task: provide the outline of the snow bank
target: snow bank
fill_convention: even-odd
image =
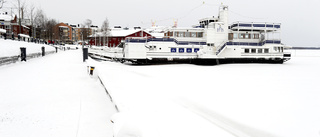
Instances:
[[[51,51],[55,51],[55,48],[51,46],[42,44],[38,44],[20,41],[16,41],[0,39],[0,57],[7,57],[20,55],[20,47],[26,47],[27,53],[28,54],[37,53],[41,53],[41,47],[45,46],[45,50],[46,52]]]
[[[149,65],[124,65],[119,63],[109,62],[101,62],[96,64],[99,70],[99,74],[118,107],[121,112],[114,117],[115,137],[134,136],[144,137],[151,136],[163,136],[170,137],[183,136],[187,137],[200,136],[218,136],[222,137],[233,136],[255,136],[268,137],[272,136],[293,137],[299,137],[303,136],[314,137],[318,137],[320,130],[320,108],[320,95],[318,87],[318,82],[320,74],[320,51],[299,51],[297,50],[292,59],[284,64],[228,64],[212,66],[201,66],[189,64]]]

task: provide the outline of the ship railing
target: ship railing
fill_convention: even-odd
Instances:
[[[281,23],[276,23],[260,22],[234,22],[231,26],[231,28],[237,27],[242,28],[271,28],[280,29],[281,27]]]
[[[256,43],[257,42],[227,42],[226,45],[231,45],[229,46],[235,45],[250,46],[262,46],[266,44],[281,44],[281,40],[264,40],[264,41]]]
[[[223,49],[227,46],[227,42],[225,41],[221,43],[220,46],[217,47],[218,51],[217,49],[216,55],[219,55]]]
[[[202,41],[180,41],[174,38],[166,37],[162,38],[146,37],[129,37],[125,39],[125,42],[140,43],[154,42],[174,42],[179,45],[206,45],[206,42]]]

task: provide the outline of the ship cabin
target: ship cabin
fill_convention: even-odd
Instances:
[[[248,23],[236,22],[231,25],[229,30],[228,41],[229,39],[228,45],[232,44],[233,45],[244,45],[257,46],[261,46],[267,43],[270,44],[281,44],[281,38],[280,40],[281,32],[281,24],[277,23],[257,23],[251,22],[253,23]]]
[[[167,30],[165,34],[164,35],[165,38],[170,38],[174,39],[177,43],[177,44],[182,45],[187,45],[191,44],[198,45],[204,44],[202,43],[205,42],[204,33],[204,29],[200,28],[173,28],[168,30]]]

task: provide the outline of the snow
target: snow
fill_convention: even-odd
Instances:
[[[320,132],[320,100],[320,95],[318,86],[318,82],[320,74],[320,51],[300,50],[294,51],[292,59],[284,64],[228,64],[213,66],[201,66],[189,64],[145,65],[135,65],[129,64],[125,65],[113,62],[99,62],[95,64],[99,72],[99,76],[104,82],[109,92],[113,98],[121,112],[113,117],[115,137],[134,136],[139,136],[143,137],[150,136],[218,136],[222,137],[233,136],[269,136],[296,137],[304,136],[313,137],[318,137]]]
[[[206,66],[186,64],[137,65],[128,63],[122,64],[117,62],[105,61],[100,62],[90,59],[86,63],[82,62],[82,50],[69,50],[30,60],[0,67],[0,118],[0,137],[7,137],[34,136],[32,137],[49,136],[57,137],[66,136],[89,136],[140,137],[180,137],[208,136],[231,137],[236,136],[247,137],[251,136],[268,137],[299,137],[303,136],[312,137],[320,137],[320,95],[318,85],[320,65],[320,50],[292,50],[292,59],[283,64],[227,64],[212,66]],[[3,43],[12,47],[27,46],[27,42],[5,41],[0,39],[0,47],[8,52],[15,52],[8,48],[3,48]],[[110,94],[119,111],[117,114],[114,106],[100,83],[99,77]],[[88,66],[95,66],[94,76],[88,76]],[[0,56],[4,56],[0,48]]]
[[[31,38],[30,37],[29,35],[22,34],[18,34],[19,36],[27,38]]]
[[[55,48],[51,46],[42,44],[37,44],[29,42],[16,41],[8,40],[10,39],[4,40],[5,39],[0,39],[0,57],[7,57],[20,55],[20,47],[26,47],[27,53],[27,54],[36,53],[41,53],[41,47],[45,46],[45,50],[46,52],[51,51],[55,51]]]
[[[11,16],[9,15],[0,14],[0,19],[5,21],[9,21],[13,20]]]
[[[6,30],[5,29],[1,29],[0,27],[0,33],[6,33]]]
[[[70,28],[67,26],[58,26],[61,28]]]
[[[116,112],[114,106],[111,102],[104,89],[96,78],[89,76],[87,72],[87,63],[82,62],[82,50],[71,50],[67,51],[62,51],[42,57],[31,59],[26,62],[20,62],[0,67],[0,137],[23,137],[27,136],[38,137],[68,137],[72,136],[83,137],[93,136],[98,137],[113,136],[112,125],[110,121],[111,115]],[[29,43],[21,42],[19,44],[27,45]]]
[[[144,30],[138,29],[131,29],[127,30],[121,29],[112,29],[109,33],[108,31],[109,35],[109,36],[116,37],[125,37],[132,34],[142,31]],[[89,36],[91,37],[95,37],[95,36],[97,37],[106,35],[102,32],[99,33],[96,33],[96,34]],[[147,33],[146,31],[145,33]]]

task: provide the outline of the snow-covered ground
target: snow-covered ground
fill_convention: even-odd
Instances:
[[[37,44],[29,42],[16,41],[0,39],[0,57],[7,57],[20,55],[20,47],[26,47],[26,50],[27,54],[37,53],[41,53],[41,47],[45,46],[45,50],[46,52],[51,51],[55,51],[55,48],[51,46],[42,44]]]
[[[246,137],[250,136],[268,137],[273,136],[278,137],[300,137],[304,136],[313,137],[320,137],[320,90],[319,86],[320,66],[320,51],[311,50],[292,50],[293,56],[291,60],[283,64],[227,64],[212,66],[203,66],[188,64],[146,65],[126,65],[114,62],[94,62],[92,59],[90,63],[96,66],[98,74],[101,78],[118,106],[120,113],[113,116],[115,136],[118,137],[136,136],[143,137],[172,137],[182,136],[186,137],[203,136],[217,136],[221,137],[236,136]]]
[[[110,118],[116,111],[104,89],[98,80],[89,76],[87,72],[87,63],[82,62],[82,50],[71,50],[69,51],[60,51],[55,54],[48,55],[44,57],[32,59],[25,62],[19,62],[8,65],[0,66],[0,137],[86,137],[90,136],[99,137],[109,137],[113,136],[112,125]]]
[[[231,137],[235,136],[250,137],[320,137],[320,90],[318,84],[320,73],[320,51],[314,50],[291,50],[293,56],[291,60],[283,64],[227,64],[212,66],[205,66],[188,64],[136,65],[105,61],[99,62],[89,59],[86,63],[82,62],[82,50],[71,50],[30,60],[0,67],[0,137],[23,137],[28,136],[35,137],[50,136],[54,137],[107,136],[123,137],[181,137],[208,136]],[[97,76],[99,76],[110,93],[120,112],[117,113],[100,83]],[[89,77],[87,73],[87,65],[96,66],[94,77]],[[0,47],[4,43],[0,38]],[[6,52],[17,52],[11,51],[6,47]],[[16,43],[12,45],[19,47]]]

